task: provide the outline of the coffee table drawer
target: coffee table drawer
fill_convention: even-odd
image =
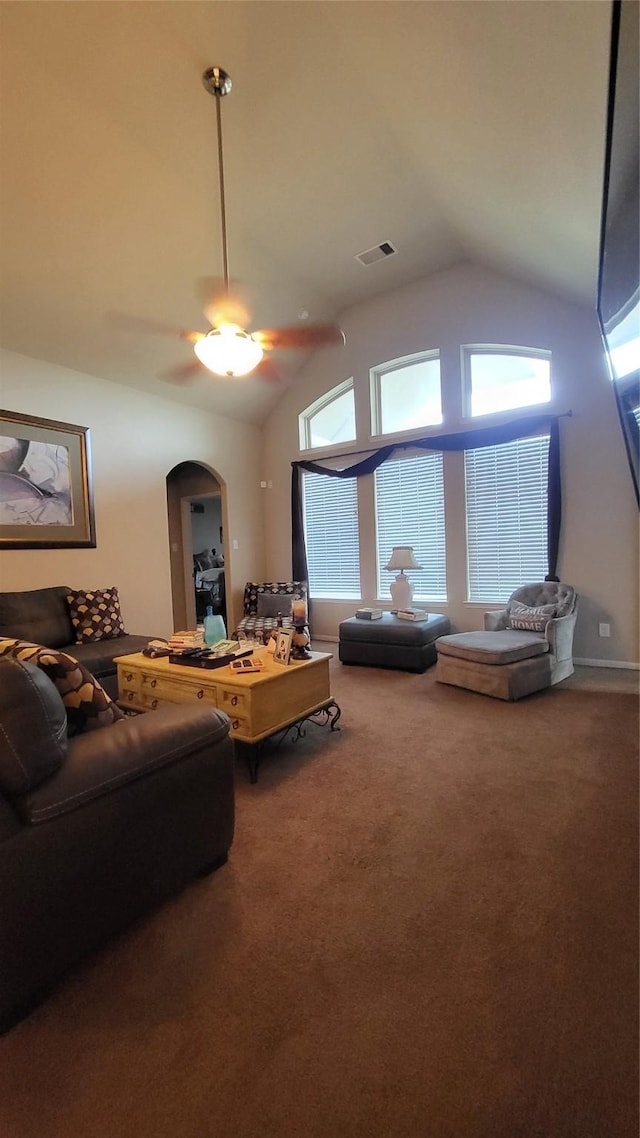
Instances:
[[[223,684],[217,688],[218,694],[218,708],[225,711],[232,719],[238,716],[245,716],[248,714],[250,705],[250,693],[247,691],[243,691],[225,688]]]
[[[252,736],[252,728],[250,719],[238,716],[229,716],[230,732],[232,736],[249,740]]]
[[[131,669],[118,665],[118,681],[120,693],[120,698],[127,698],[127,693],[137,693],[140,691],[141,679],[141,674],[139,670],[134,668]]]
[[[186,701],[202,702],[217,708],[217,695],[215,687],[201,684],[196,681],[187,680],[180,677],[151,675],[142,673],[138,693],[145,705],[150,707],[153,700],[174,703],[182,703]]]
[[[120,688],[118,698],[118,702],[124,704],[130,704],[137,707],[140,702],[140,695],[136,688],[130,685],[128,687]]]

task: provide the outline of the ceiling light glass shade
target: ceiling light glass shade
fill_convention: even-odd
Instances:
[[[216,374],[223,376],[236,377],[246,375],[254,369],[263,357],[263,349],[252,338],[249,334],[236,325],[224,325],[210,331],[206,336],[195,343],[194,350],[203,365]]]
[[[407,546],[395,546],[392,550],[392,555],[385,569],[391,571],[403,571],[409,569],[422,569],[422,566],[416,562],[414,554],[413,547]]]

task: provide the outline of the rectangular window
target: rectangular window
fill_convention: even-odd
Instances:
[[[473,417],[536,405],[551,401],[550,355],[547,351],[534,354],[525,350],[474,347],[464,348],[464,370],[466,382],[466,396],[467,414]]]
[[[524,584],[542,581],[547,573],[547,496],[549,439],[548,435],[519,440],[493,447],[489,446],[465,452],[468,582],[468,600],[480,602],[505,602],[514,590]]]
[[[358,519],[357,478],[340,479],[329,476],[305,472],[303,480],[304,494],[304,522],[309,578],[309,593],[311,598],[360,599],[359,524]]]
[[[390,598],[390,585],[394,574],[384,569],[391,556],[393,545],[411,545],[416,559],[423,569],[408,571],[408,576],[414,588],[414,601],[447,601],[446,574],[443,464],[442,454],[436,452],[405,458],[387,460],[375,472],[377,578],[378,598],[385,600]]]

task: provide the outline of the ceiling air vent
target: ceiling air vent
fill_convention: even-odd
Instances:
[[[355,256],[355,259],[363,265],[367,266],[397,253],[397,249],[388,241],[382,243],[360,253]]]

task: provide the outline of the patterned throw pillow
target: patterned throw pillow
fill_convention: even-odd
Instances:
[[[530,607],[514,600],[509,607],[509,627],[513,629],[530,631],[543,632],[549,620],[556,615],[556,605],[552,604]]]
[[[28,662],[41,668],[56,687],[66,708],[68,735],[72,736],[108,725],[126,717],[86,668],[72,657],[62,651],[11,638],[0,638],[0,655],[10,655],[19,660]]]
[[[70,616],[76,635],[76,643],[92,643],[100,640],[117,638],[126,634],[121,614],[117,587],[90,591],[76,590],[66,595]]]

